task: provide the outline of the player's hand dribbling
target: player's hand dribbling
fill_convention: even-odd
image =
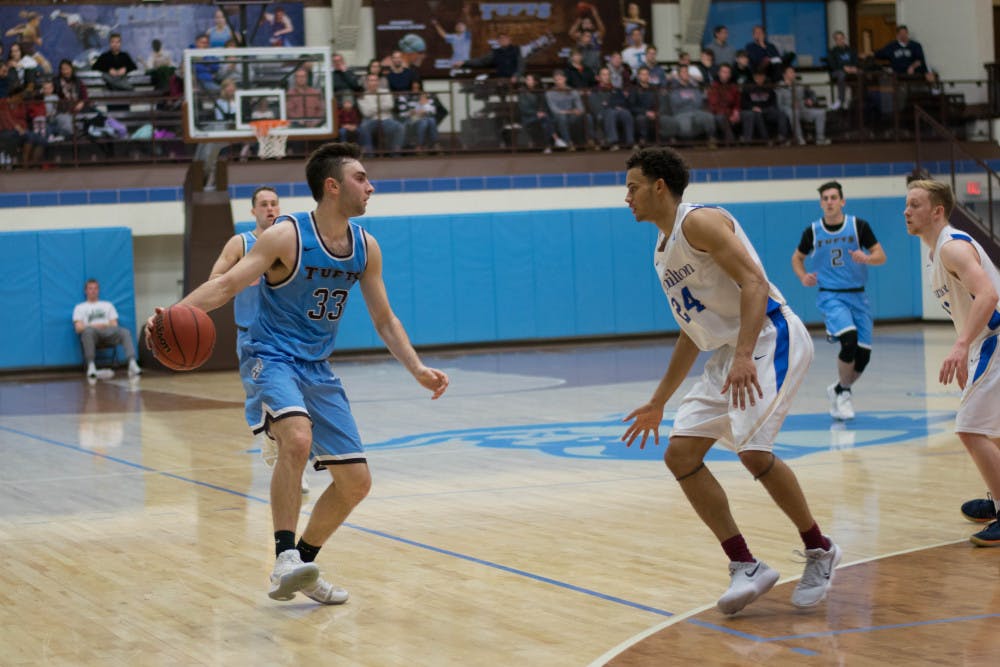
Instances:
[[[968,347],[957,341],[942,364],[939,375],[939,381],[945,385],[949,384],[956,379],[960,389],[964,390],[968,377]]]
[[[144,329],[144,337],[146,348],[152,352],[153,348],[151,338],[156,317],[166,309],[158,306],[154,308],[154,314],[147,319]]]
[[[627,422],[634,420],[621,438],[629,448],[641,433],[640,450],[644,448],[651,431],[653,434],[654,444],[659,445],[658,429],[663,417],[663,406],[647,403],[629,413],[622,421]]]
[[[446,391],[450,381],[447,374],[440,370],[428,367],[422,367],[414,376],[422,386],[432,391],[432,401],[438,398]]]
[[[756,368],[751,357],[735,357],[720,393],[724,394],[731,393],[732,405],[742,410],[746,409],[748,399],[750,407],[756,404],[756,398],[763,398],[763,393],[758,381]]]

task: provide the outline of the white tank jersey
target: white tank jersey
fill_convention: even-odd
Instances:
[[[978,253],[980,264],[996,290],[1000,294],[1000,274],[982,247],[968,234],[949,225],[943,228],[939,235],[934,249],[931,270],[931,284],[934,295],[953,321],[956,330],[961,331],[965,325],[973,302],[973,297],[966,287],[944,267],[940,259],[941,248],[947,243],[954,241],[970,243]],[[987,325],[970,344],[970,349],[977,350],[982,340],[996,333],[1000,327],[1000,314],[995,310]]]
[[[735,346],[740,328],[740,287],[708,253],[693,248],[683,234],[683,223],[690,212],[705,206],[694,204],[681,204],[678,208],[672,232],[668,240],[662,232],[658,235],[654,257],[654,267],[678,325],[702,351],[713,350],[726,345]],[[746,249],[753,261],[763,268],[760,258],[739,224],[727,210],[716,208],[732,222],[736,236]],[[769,295],[768,312],[783,306],[785,301],[779,290],[769,282]]]

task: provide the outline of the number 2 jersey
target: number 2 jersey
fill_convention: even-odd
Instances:
[[[708,253],[693,248],[683,234],[684,221],[691,212],[705,206],[694,204],[680,204],[671,234],[667,239],[662,232],[658,235],[654,257],[654,267],[678,325],[702,351],[706,351],[736,344],[740,327],[740,287]],[[736,219],[725,209],[714,208],[732,222],[735,234],[755,263],[764,271],[760,258]],[[785,299],[777,288],[769,282],[768,313],[784,305]]]
[[[367,242],[363,229],[355,223],[349,222],[350,253],[338,256],[322,242],[313,213],[301,212],[279,216],[274,223],[295,225],[297,240],[296,262],[288,277],[279,283],[261,282],[257,316],[249,328],[255,353],[263,350],[279,356],[311,361],[325,360],[333,352],[339,323],[347,303],[349,292],[360,278],[367,265]]]

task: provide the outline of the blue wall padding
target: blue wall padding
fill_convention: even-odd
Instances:
[[[635,222],[627,208],[593,209],[361,218],[357,220],[377,239],[383,255],[383,276],[391,304],[415,345],[438,345],[678,331],[653,270],[652,257],[657,231],[652,224]],[[922,315],[919,243],[907,235],[901,214],[903,198],[850,199],[847,210],[869,221],[889,258],[888,266],[870,268],[868,293],[877,319],[918,318]],[[823,322],[815,303],[816,290],[801,286],[791,267],[791,256],[805,227],[822,214],[817,201],[729,204],[724,207],[738,218],[757,249],[768,274],[803,320],[812,324]],[[382,345],[371,324],[359,289],[353,290],[338,333],[338,350],[377,348]]]
[[[84,284],[88,277],[96,278],[101,284],[101,299],[113,302],[119,314],[119,324],[129,329],[135,338],[135,308],[131,230],[123,227],[70,230],[55,230],[0,233],[0,258],[12,278],[0,284],[0,297],[10,317],[4,327],[0,327],[0,368],[9,369],[82,364],[82,353],[71,321],[74,305],[84,300]]]

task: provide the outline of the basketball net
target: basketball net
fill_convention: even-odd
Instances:
[[[276,128],[283,128],[288,126],[288,120],[272,119],[251,120],[250,122],[258,141],[258,158],[263,159],[280,159],[286,156],[287,134],[271,132]]]

